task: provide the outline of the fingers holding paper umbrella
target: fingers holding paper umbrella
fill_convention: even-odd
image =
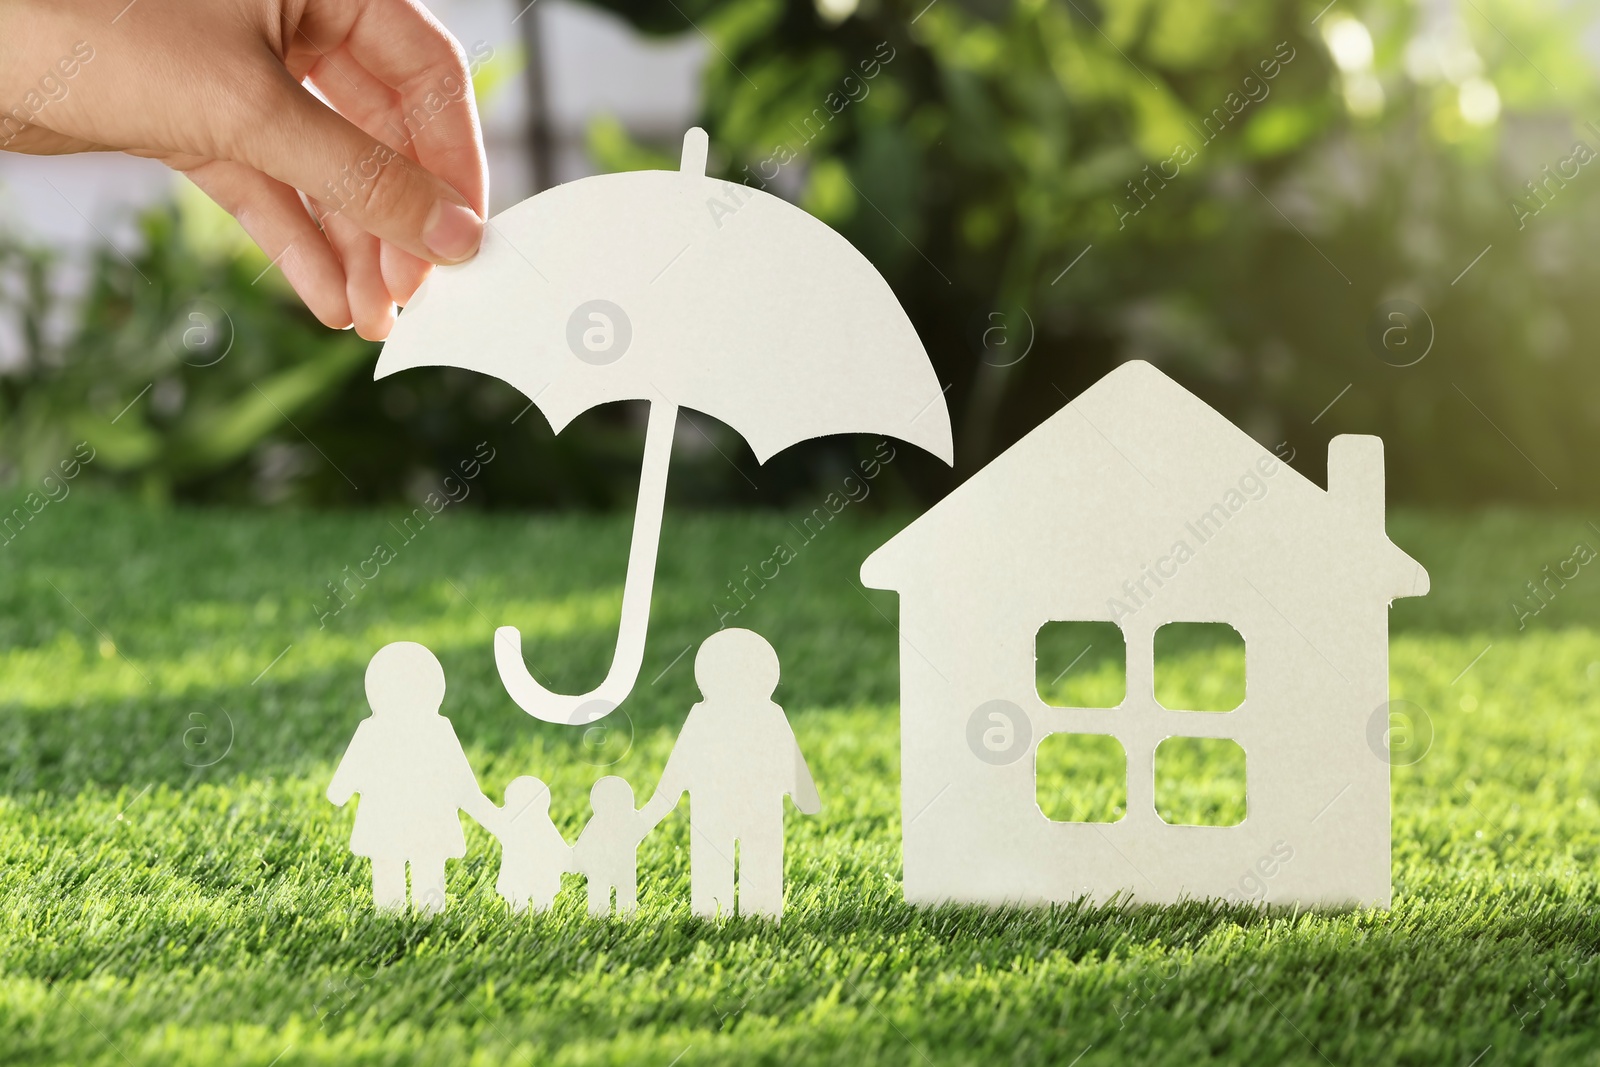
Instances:
[[[679,406],[710,414],[739,432],[761,462],[799,441],[835,434],[866,433],[896,437],[952,462],[951,428],[942,390],[918,336],[887,283],[858,251],[828,226],[774,195],[705,176],[706,135],[696,128],[686,135],[681,170],[628,172],[587,178],[550,189],[489,220],[479,255],[467,264],[436,269],[400,317],[378,363],[376,378],[423,365],[472,369],[507,381],[535,402],[558,433],[579,414],[603,403],[639,399],[651,405],[616,655],[604,681],[588,694],[553,694],[531,675],[522,656],[520,632],[508,625],[496,632],[496,661],[508,693],[526,712],[548,722],[584,723],[604,715],[630,693],[642,664],[671,446]]]

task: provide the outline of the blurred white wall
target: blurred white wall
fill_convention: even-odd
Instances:
[[[684,35],[669,40],[643,39],[618,19],[571,0],[539,0],[525,6],[522,0],[434,0],[429,7],[473,55],[492,48],[492,62],[515,72],[480,100],[491,178],[491,211],[503,210],[531,193],[532,163],[527,137],[530,108],[518,19],[539,18],[553,147],[551,171],[556,181],[566,181],[593,172],[583,152],[583,133],[594,116],[611,113],[636,133],[671,140],[691,123],[697,109],[697,85],[708,46],[686,23]],[[159,163],[113,154],[34,158],[0,151],[0,227],[25,238],[77,253],[105,239],[124,247],[135,238],[128,220],[134,211],[170,195],[175,182],[184,181]]]

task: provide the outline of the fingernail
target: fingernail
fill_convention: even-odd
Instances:
[[[441,200],[436,203],[426,221],[422,236],[424,244],[433,255],[448,262],[460,261],[471,255],[479,247],[482,231],[482,222],[471,209],[447,200]]]

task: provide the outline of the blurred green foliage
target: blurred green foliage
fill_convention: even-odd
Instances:
[[[0,481],[32,489],[83,441],[95,455],[80,477],[114,484],[152,499],[251,504],[364,505],[421,498],[488,440],[497,457],[472,484],[471,506],[488,501],[604,507],[627,500],[637,479],[639,435],[621,404],[555,438],[537,413],[522,419],[528,401],[505,383],[469,372],[431,368],[377,384],[370,379],[379,346],[318,324],[266,258],[222,211],[191,189],[172,205],[141,217],[141,250],[130,255],[102,246],[89,265],[87,291],[69,300],[73,267],[51,253],[0,241],[0,310],[14,322],[21,355],[0,382]],[[693,458],[683,465],[683,494],[706,492]]]
[[[888,276],[949,388],[959,461],[954,472],[910,449],[883,488],[931,498],[949,489],[1125,358],[1151,359],[1313,478],[1322,478],[1327,438],[1348,431],[1385,436],[1392,498],[1461,504],[1490,498],[1552,504],[1600,497],[1588,457],[1600,449],[1600,364],[1582,354],[1596,328],[1600,208],[1600,99],[1582,41],[1597,14],[1595,0],[1468,0],[1425,6],[1402,2],[1087,0],[595,0],[650,34],[700,33],[711,42],[701,120],[712,135],[713,171],[792,199],[840,230]],[[11,481],[35,477],[86,438],[100,451],[91,469],[157,496],[234,501],[366,504],[413,495],[493,433],[512,459],[495,464],[476,503],[625,506],[633,492],[642,421],[624,405],[583,417],[558,439],[509,387],[465,372],[414,371],[382,384],[369,381],[374,346],[318,328],[256,251],[192,203],[144,220],[146,249],[130,263],[103,252],[81,306],[48,301],[49,258],[0,243],[0,274],[25,355],[0,372],[0,445]],[[679,501],[754,503],[823,493],[848,465],[852,441],[802,445],[760,469],[733,433],[705,419],[681,435],[672,488]],[[676,166],[677,144],[637,142],[613,118],[595,118],[589,148],[604,169]],[[209,330],[229,327],[234,348],[215,366],[202,366]]]
[[[1600,447],[1600,364],[1581,355],[1595,329],[1600,178],[1569,161],[1578,139],[1600,153],[1594,74],[1582,42],[1596,5],[1499,0],[1442,3],[1245,0],[1224,5],[1168,0],[684,0],[665,6],[640,0],[599,0],[649,32],[681,33],[692,23],[712,40],[703,116],[725,176],[789,195],[839,229],[885,272],[931,352],[953,408],[961,479],[1125,358],[1151,358],[1270,447],[1285,441],[1301,471],[1323,477],[1327,437],[1349,431],[1385,436],[1392,496],[1427,501],[1592,499],[1600,486],[1586,457]],[[951,476],[930,462],[918,473],[930,492],[948,486]],[[1390,318],[1385,302],[1398,297],[1421,309]],[[616,130],[603,126],[593,148],[616,147]],[[613,166],[637,165],[636,153],[610,152]]]
[[[265,267],[220,228],[204,226],[208,213],[176,208],[142,217],[142,250],[132,259],[109,247],[98,252],[89,273],[88,290],[74,307],[61,295],[63,266],[49,253],[0,245],[0,264],[12,278],[26,279],[11,295],[9,310],[21,325],[22,357],[16,370],[0,380],[0,441],[17,474],[28,483],[86,441],[93,453],[92,474],[124,479],[156,497],[242,469],[239,464],[291,418],[304,417],[362,365],[371,352],[351,334],[328,335],[279,283],[255,280]]]
[[[523,395],[501,381],[464,370],[426,367],[376,383],[370,377],[380,346],[321,326],[236,224],[199,192],[189,187],[173,204],[140,217],[140,251],[128,254],[104,245],[91,258],[86,291],[70,297],[77,268],[57,255],[0,238],[0,321],[18,350],[0,373],[0,485],[34,489],[85,441],[94,457],[78,476],[135,492],[149,499],[259,505],[368,506],[404,500],[417,503],[486,444],[496,457],[470,485],[467,506],[560,506],[599,509],[630,505],[636,489],[645,410],[638,404],[608,404],[556,436]],[[715,421],[690,413],[700,432],[681,427],[671,492],[678,503],[718,502],[740,492],[746,500],[780,501],[814,484],[839,485],[856,450],[870,452],[874,442],[831,442],[812,453],[783,456],[759,471],[737,437]]]

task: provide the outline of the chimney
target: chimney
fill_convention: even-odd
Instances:
[[[1328,492],[1342,510],[1354,518],[1358,526],[1383,531],[1385,527],[1385,472],[1382,440],[1375,435],[1346,435],[1335,436],[1329,443],[1328,462]]]
[[[1328,500],[1332,512],[1350,524],[1349,529],[1357,540],[1376,534],[1383,549],[1372,556],[1373,572],[1388,598],[1426,595],[1430,587],[1429,576],[1423,567],[1389,542],[1385,522],[1385,477],[1382,440],[1374,435],[1340,435],[1330,440],[1328,458]]]

